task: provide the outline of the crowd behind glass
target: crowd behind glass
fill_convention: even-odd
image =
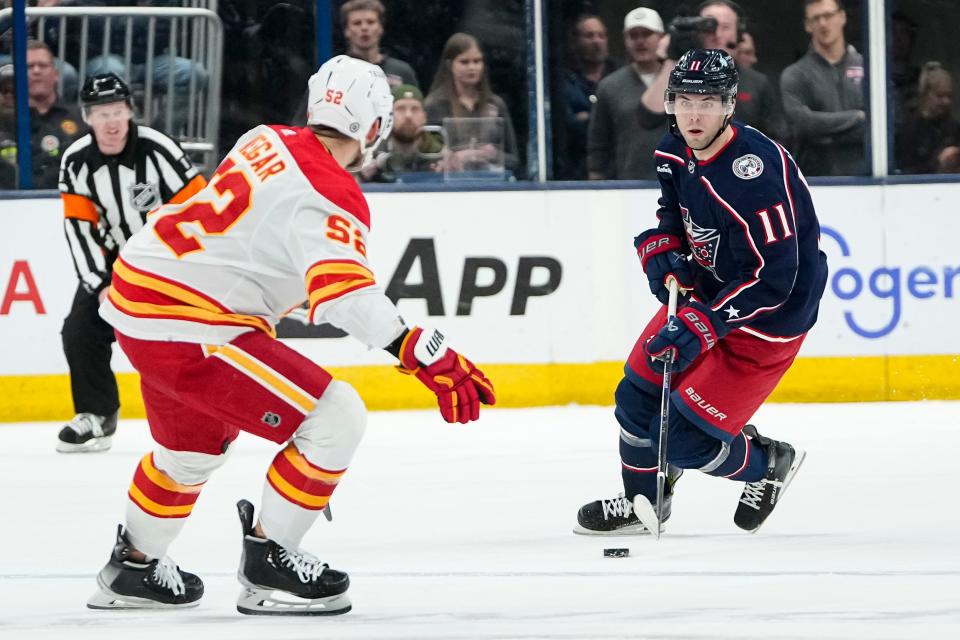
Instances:
[[[881,48],[866,49],[865,0],[793,0],[786,2],[708,0],[703,3],[545,0],[548,178],[564,180],[655,180],[652,151],[669,126],[661,101],[666,80],[682,48],[692,44],[728,50],[738,62],[740,81],[735,119],[759,129],[791,150],[806,176],[869,176],[870,127],[886,126],[870,119],[866,60]],[[396,121],[391,138],[377,151],[376,162],[356,177],[365,182],[421,182],[464,179],[525,180],[535,175],[531,139],[530,34],[524,0],[417,3],[416,12],[397,0],[342,0],[332,2],[333,49],[381,65],[394,92]],[[161,50],[153,61],[153,80],[162,92],[171,73],[177,96],[188,83],[203,87],[212,73],[222,73],[219,147],[225,150],[246,130],[262,122],[302,125],[307,119],[306,80],[315,68],[315,2],[311,0],[265,3],[252,0],[221,0],[214,4],[225,28],[223,69],[211,70]],[[960,45],[949,37],[949,20],[932,19],[935,0],[889,0],[887,25],[889,173],[911,174],[960,173],[960,126],[952,90],[954,68],[960,61]],[[60,154],[87,129],[77,106],[77,42],[60,46],[31,22],[27,54],[34,188],[56,189]],[[16,127],[10,23],[0,24],[0,189],[16,187]],[[146,81],[142,60],[119,70],[117,51],[87,51],[86,76],[103,69],[125,71],[136,88]],[[35,0],[37,6],[197,6],[198,2],[171,0]],[[182,122],[173,120],[171,135],[184,134]]]

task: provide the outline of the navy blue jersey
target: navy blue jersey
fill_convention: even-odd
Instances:
[[[826,255],[819,249],[819,225],[806,182],[789,152],[757,130],[737,122],[731,124],[735,136],[708,161],[699,161],[681,139],[667,133],[654,153],[662,192],[657,213],[660,230],[683,239],[690,256],[695,285],[693,295],[712,309],[732,329],[739,328],[758,337],[776,341],[794,338],[808,331],[815,322],[827,275]]]

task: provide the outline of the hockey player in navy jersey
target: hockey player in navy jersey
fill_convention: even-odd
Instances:
[[[625,366],[625,376],[616,390],[616,417],[621,427],[619,445],[624,494],[584,505],[579,511],[577,533],[604,535],[649,533],[633,511],[633,498],[640,494],[656,504],[660,399],[665,356],[672,356],[673,365],[667,442],[668,477],[663,506],[663,521],[669,516],[674,483],[685,468],[746,483],[733,519],[740,528],[755,532],[773,510],[803,460],[804,453],[783,442],[761,436],[747,423],[790,367],[806,335],[815,322],[827,275],[826,257],[818,247],[819,226],[807,185],[790,153],[759,131],[733,120],[738,76],[733,58],[719,49],[692,49],[682,56],[670,76],[664,102],[672,127],[654,153],[661,190],[657,226],[635,237],[635,245],[653,294],[666,305],[669,279],[673,276],[686,293],[681,299],[676,318],[668,325],[664,306],[642,332]]]

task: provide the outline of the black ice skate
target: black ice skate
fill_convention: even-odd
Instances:
[[[56,450],[63,453],[92,452],[106,451],[111,447],[112,437],[116,432],[118,413],[114,412],[111,416],[100,416],[89,413],[79,413],[59,431]]]
[[[142,563],[130,560],[131,545],[121,524],[118,528],[117,541],[107,565],[98,573],[97,580],[100,590],[88,600],[87,606],[92,609],[158,609],[185,608],[197,606],[204,591],[203,583],[198,576],[180,570],[172,560],[166,557]]]
[[[352,605],[346,593],[349,586],[348,574],[328,568],[327,564],[304,552],[284,548],[272,540],[257,537],[254,531],[254,507],[249,501],[241,500],[237,505],[244,537],[238,578],[243,587],[237,602],[237,611],[251,615],[334,615],[348,613]]]
[[[746,425],[743,430],[745,434],[766,448],[769,458],[768,469],[764,478],[759,481],[746,484],[735,513],[735,522],[737,526],[752,533],[757,531],[765,521],[782,498],[784,493],[804,460],[806,453],[801,450],[795,450],[790,444],[773,440],[759,435],[754,425]]]
[[[577,515],[578,524],[573,531],[578,534],[585,535],[610,536],[647,535],[651,533],[635,514],[632,500],[628,499],[622,493],[613,498],[597,500],[581,507]],[[667,494],[663,507],[665,521],[669,518],[671,506],[672,496]]]
[[[575,534],[606,536],[646,535],[652,534],[639,519],[634,510],[633,502],[620,493],[615,498],[598,500],[582,506],[577,515],[578,524],[573,530]],[[663,508],[663,522],[670,518],[674,485],[683,473],[683,469],[668,464],[668,469]]]

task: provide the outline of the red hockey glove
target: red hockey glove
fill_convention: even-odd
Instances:
[[[668,303],[669,293],[667,283],[670,276],[676,277],[681,293],[693,288],[693,278],[685,255],[681,253],[682,243],[678,237],[664,233],[656,229],[651,229],[635,237],[634,244],[650,286],[651,291],[664,306]]]
[[[398,368],[402,373],[415,375],[426,387],[436,394],[441,415],[449,423],[466,423],[479,418],[480,404],[495,405],[495,394],[492,384],[474,364],[447,346],[443,334],[436,330],[425,331],[416,326],[407,334],[400,347],[399,357],[401,364]]]
[[[704,352],[715,346],[717,341],[729,332],[729,328],[723,321],[716,318],[713,310],[695,301],[677,311],[677,315],[654,336],[650,338],[643,348],[651,360],[650,366],[661,374],[664,369],[664,362],[670,353],[677,372],[682,371]]]

